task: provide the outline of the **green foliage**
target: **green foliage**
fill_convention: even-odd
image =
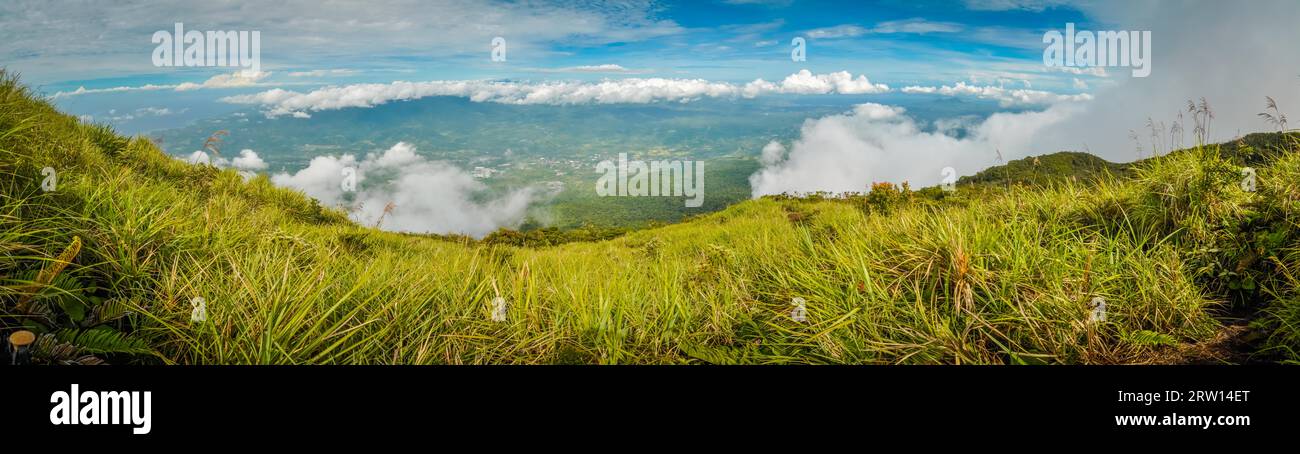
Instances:
[[[551,227],[520,231],[503,228],[492,233],[482,239],[482,244],[497,245],[505,245],[519,247],[545,247],[574,242],[582,242],[601,241],[619,237],[628,231],[624,228],[604,227],[587,225],[578,228],[570,229],[562,229]]]
[[[148,343],[143,340],[131,337],[116,330],[102,327],[88,330],[61,330],[55,333],[55,337],[62,342],[75,346],[81,351],[94,354],[116,353],[133,354],[147,354],[152,351]]]
[[[1040,156],[1033,156],[1011,161],[1005,164],[988,168],[970,176],[961,177],[958,181],[958,185],[1003,186],[1026,186],[1043,187],[1067,182],[1084,183],[1094,183],[1100,180],[1129,175],[1129,165],[1112,163],[1087,153],[1079,152],[1059,152]]]
[[[891,183],[886,182],[872,183],[870,192],[863,197],[865,205],[875,212],[886,214],[891,210],[901,205],[910,198],[910,188],[906,182],[902,185],[901,189],[897,186]]]

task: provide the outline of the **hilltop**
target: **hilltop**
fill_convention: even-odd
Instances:
[[[1127,165],[1110,162],[1088,153],[1064,151],[1045,155],[1026,157],[980,171],[974,175],[962,177],[958,181],[959,186],[964,184],[1004,186],[1011,184],[1041,186],[1068,181],[1088,183],[1115,176],[1129,176]]]
[[[1086,175],[1045,185],[1000,185],[997,168],[975,175],[955,193],[880,185],[872,193],[840,199],[772,197],[746,201],[684,222],[615,234],[593,232],[539,245],[503,234],[495,241],[392,233],[354,224],[342,213],[260,177],[184,162],[166,155],[147,139],[127,137],[59,112],[6,75],[0,89],[0,331],[31,330],[39,336],[30,354],[37,363],[293,364],[636,363],[850,363],[1033,364],[1297,361],[1300,314],[1295,278],[1300,262],[1298,219],[1300,152],[1285,139],[1260,167],[1257,191],[1241,191],[1240,156],[1214,146],[1189,149],[1122,167],[1076,153],[1005,166],[1012,176]]]

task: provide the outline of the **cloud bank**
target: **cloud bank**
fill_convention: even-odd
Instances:
[[[1073,94],[1061,94],[1038,90],[1028,89],[1009,89],[999,86],[984,86],[970,85],[960,81],[955,84],[936,87],[932,86],[910,86],[902,88],[902,92],[912,94],[938,94],[948,96],[963,96],[995,100],[1003,107],[1032,106],[1044,106],[1062,102],[1074,102],[1089,101],[1093,99],[1092,95],[1087,93]]]
[[[460,233],[479,238],[501,227],[515,227],[524,219],[528,207],[539,195],[533,188],[518,189],[496,198],[488,197],[486,186],[461,169],[444,162],[430,160],[417,154],[415,147],[402,141],[382,153],[370,154],[359,160],[354,155],[320,156],[311,160],[308,166],[292,174],[279,172],[271,177],[273,184],[297,189],[329,206],[345,206],[354,221],[392,231],[427,233]],[[344,190],[349,167],[355,176],[353,191]],[[390,203],[393,209],[385,215],[385,209]]]
[[[845,71],[823,74],[814,74],[807,70],[802,70],[778,82],[770,82],[760,79],[741,85],[696,79],[631,78],[593,82],[563,81],[559,82],[463,81],[396,82],[385,84],[359,84],[327,87],[304,93],[281,89],[274,89],[258,93],[225,97],[222,102],[263,106],[268,117],[287,115],[309,117],[309,112],[359,107],[366,108],[391,102],[435,96],[452,96],[468,98],[472,101],[523,105],[530,104],[553,105],[674,102],[687,102],[701,98],[752,97],[769,94],[864,94],[890,91],[888,85],[871,83],[864,74],[856,77]]]
[[[1186,101],[1206,98],[1215,114],[1208,141],[1215,143],[1229,141],[1241,134],[1273,129],[1255,115],[1264,110],[1265,96],[1272,96],[1284,112],[1294,117],[1300,109],[1300,65],[1294,44],[1300,41],[1300,28],[1293,24],[1300,15],[1300,3],[1293,0],[1257,0],[1245,7],[1230,2],[1165,0],[1146,2],[1091,2],[1079,5],[1091,18],[1108,25],[1097,27],[1104,30],[1150,30],[1153,38],[1151,76],[1143,78],[1131,78],[1127,69],[1111,72],[1116,83],[1096,86],[1095,97],[1059,136],[1045,137],[1041,147],[1044,153],[1063,149],[1080,150],[1087,148],[1105,159],[1128,162],[1136,158],[1135,146],[1128,133],[1134,129],[1148,155],[1154,146],[1146,120],[1164,124],[1163,144],[1178,142],[1170,132],[1179,112],[1184,113],[1182,143],[1194,143],[1192,118],[1186,112]]]
[[[960,139],[944,133],[944,128],[927,132],[900,107],[867,103],[856,106],[852,112],[804,121],[799,138],[788,147],[774,140],[762,149],[760,160],[764,167],[750,177],[753,197],[783,193],[834,192],[866,192],[872,182],[910,182],[915,188],[940,183],[944,167],[952,167],[961,175],[971,174],[993,164],[998,150],[1009,160],[1037,151],[1035,144],[1040,137],[1054,132],[1079,106],[1060,103],[1040,112],[998,113],[967,129],[966,135]]]
[[[220,74],[213,76],[201,83],[186,82],[178,84],[148,84],[140,86],[126,86],[92,89],[87,89],[83,86],[73,91],[61,91],[51,96],[56,99],[65,97],[90,94],[140,91],[170,90],[179,91],[189,91],[201,89],[232,88],[244,88],[265,85],[260,81],[270,76],[271,72],[261,71],[241,70],[228,74]]]

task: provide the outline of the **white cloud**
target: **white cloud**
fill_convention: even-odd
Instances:
[[[501,227],[515,227],[524,219],[528,207],[537,198],[537,191],[531,188],[516,190],[495,198],[485,197],[486,186],[461,169],[444,162],[429,160],[417,154],[415,148],[407,143],[399,142],[379,155],[371,154],[360,160],[349,154],[338,156],[319,156],[311,160],[308,166],[292,174],[280,173],[272,176],[272,182],[278,185],[297,189],[327,205],[345,205],[356,222],[368,225],[379,223],[382,216],[381,228],[393,231],[430,233],[458,233],[481,237]],[[355,192],[345,192],[343,188],[345,167],[355,171]],[[384,214],[385,208],[391,203],[393,207],[390,213]]]
[[[961,24],[950,22],[940,22],[930,21],[923,18],[911,18],[881,22],[870,28],[865,28],[861,26],[852,24],[846,24],[829,27],[824,27],[805,31],[804,36],[813,39],[851,38],[871,34],[894,34],[898,33],[915,34],[942,33],[953,33],[961,31],[965,28]]]
[[[631,0],[615,2],[521,2],[470,0],[395,0],[380,2],[342,1],[323,8],[317,0],[306,0],[193,2],[184,0],[152,0],[147,8],[124,8],[102,2],[81,2],[72,7],[66,2],[39,0],[7,0],[0,3],[0,62],[38,84],[59,80],[77,80],[91,73],[101,77],[159,73],[148,59],[150,34],[159,30],[171,30],[175,21],[195,30],[262,30],[264,51],[275,54],[274,64],[289,67],[312,67],[322,61],[348,61],[351,66],[369,68],[394,64],[392,56],[410,57],[407,67],[418,68],[426,62],[486,58],[488,44],[496,35],[508,38],[511,60],[517,55],[545,55],[557,47],[571,48],[635,42],[683,33],[687,30],[671,20],[660,19],[662,7],[649,0]]]
[[[145,108],[136,109],[136,113],[144,115],[163,116],[169,115],[173,112],[168,108],[145,107]]]
[[[92,89],[87,89],[83,86],[79,87],[75,90],[71,91],[61,91],[56,93],[51,97],[58,98],[88,94],[124,92],[133,91],[148,91],[157,90],[174,89],[177,85],[162,85],[148,84],[143,86],[123,86],[106,88]]]
[[[1049,8],[1053,8],[1070,4],[1067,0],[965,0],[965,4],[968,9],[988,11],[1022,10],[1040,12]]]
[[[568,81],[535,83],[475,80],[463,81],[397,82],[386,84],[361,84],[327,87],[304,93],[280,89],[222,98],[222,102],[265,106],[268,117],[285,115],[304,116],[307,112],[359,107],[366,108],[390,102],[436,96],[452,96],[468,98],[472,101],[527,105],[533,104],[550,105],[686,102],[702,98],[737,97],[752,97],[767,94],[861,94],[889,91],[888,85],[871,83],[863,74],[856,77],[845,71],[826,74],[815,74],[802,69],[776,84],[759,79],[742,86],[699,79],[631,78],[593,82]]]
[[[872,103],[857,105],[852,112],[804,121],[799,138],[792,143],[787,154],[781,144],[773,142],[764,147],[761,158],[764,167],[750,177],[753,196],[784,193],[804,193],[818,191],[843,192],[865,192],[873,182],[909,182],[915,187],[933,185],[941,180],[943,167],[953,167],[960,174],[971,174],[992,164],[996,149],[1012,160],[1035,151],[1037,136],[1049,133],[1079,107],[1071,105],[1056,105],[1042,112],[998,113],[971,127],[962,139],[937,131],[923,131],[903,108]]]
[[[200,150],[196,150],[185,158],[185,162],[186,161],[193,164],[211,164],[211,159],[209,155],[205,152]]]
[[[785,78],[781,83],[778,91],[782,93],[807,94],[824,94],[829,93],[852,94],[880,93],[889,91],[888,85],[871,83],[864,75],[860,75],[856,78],[846,71],[824,74],[813,74],[807,70],[802,70]]]
[[[770,142],[762,149],[760,157],[760,163],[766,166],[776,165],[783,160],[787,151],[784,145],[775,140]]]
[[[1056,66],[1043,66],[1043,71],[1056,71],[1068,73],[1076,75],[1090,75],[1098,77],[1107,77],[1108,75],[1106,67],[1102,66],[1078,67]]]
[[[241,70],[228,74],[221,74],[214,76],[199,84],[187,82],[180,84],[175,87],[175,91],[186,91],[204,88],[232,88],[256,86],[259,81],[269,76],[272,73],[264,71]]]
[[[237,169],[251,171],[265,170],[269,165],[263,160],[252,150],[248,149],[240,150],[240,154],[232,160],[231,165]]]
[[[555,68],[535,68],[534,71],[544,73],[636,73],[645,71],[629,69],[617,64],[602,64],[598,65],[589,65]]]
[[[196,150],[183,159],[194,164],[203,164],[212,165],[219,168],[233,168],[239,171],[246,179],[252,177],[255,172],[268,169],[268,165],[257,153],[250,149],[245,149],[240,151],[239,155],[231,159],[224,158],[219,156],[214,158],[205,151],[201,150]]]
[[[938,87],[930,86],[906,86],[901,89],[902,93],[915,94],[933,94],[938,92]]]
[[[358,71],[351,69],[318,69],[314,70],[289,72],[287,75],[291,77],[314,77],[337,76],[350,75],[358,73]]]
[[[1255,115],[1264,108],[1265,96],[1272,96],[1285,112],[1300,107],[1300,60],[1295,57],[1295,46],[1278,44],[1300,42],[1300,27],[1294,27],[1295,18],[1300,16],[1300,2],[1289,0],[1257,0],[1245,7],[1233,2],[1199,1],[1111,2],[1077,6],[1100,24],[1115,24],[1097,28],[1117,30],[1150,30],[1157,47],[1149,77],[1133,78],[1127,68],[1111,71],[1110,83],[1093,83],[1096,98],[1070,123],[1077,125],[1048,140],[1043,147],[1076,148],[1085,142],[1098,155],[1113,161],[1127,161],[1136,158],[1135,147],[1127,132],[1136,129],[1147,155],[1158,144],[1164,154],[1171,144],[1195,145],[1193,120],[1186,111],[1186,102],[1204,97],[1212,107],[1215,118],[1210,124],[1209,143],[1227,142],[1244,133],[1272,129]],[[1184,114],[1182,138],[1167,133],[1162,143],[1153,144],[1148,130],[1143,133],[1148,118],[1171,125]],[[1171,10],[1197,12],[1193,14],[1169,14]],[[1243,77],[1242,68],[1259,68]]]
[[[921,18],[912,18],[910,19],[889,21],[878,23],[877,26],[871,29],[872,33],[886,34],[895,33],[925,34],[930,33],[954,33],[965,29],[961,24],[949,22],[937,22],[931,21]]]
[[[861,36],[868,33],[867,29],[857,25],[846,24],[836,26],[819,28],[806,31],[805,36],[812,39],[829,39]]]
[[[938,94],[948,96],[965,96],[995,100],[1003,107],[1024,106],[1042,106],[1064,102],[1077,102],[1093,100],[1093,96],[1087,93],[1075,94],[1061,94],[1038,90],[1026,89],[1010,89],[998,86],[985,86],[971,85],[961,81],[953,85],[946,85],[938,87],[930,86],[909,86],[901,89],[902,93],[917,94]]]
[[[201,83],[186,82],[179,84],[149,84],[141,86],[124,86],[96,89],[87,89],[83,86],[73,91],[63,91],[55,93],[52,98],[60,98],[88,94],[163,90],[188,91],[200,89],[223,88],[237,88],[259,86],[266,85],[259,82],[271,74],[270,72],[260,71],[241,70],[228,74],[220,74],[213,76]]]

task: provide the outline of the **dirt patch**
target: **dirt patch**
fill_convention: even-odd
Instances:
[[[1158,355],[1153,362],[1157,364],[1186,364],[1209,365],[1264,363],[1268,362],[1252,355],[1257,350],[1255,345],[1263,334],[1250,328],[1250,319],[1224,320],[1225,326],[1211,338],[1203,342],[1181,344]]]

